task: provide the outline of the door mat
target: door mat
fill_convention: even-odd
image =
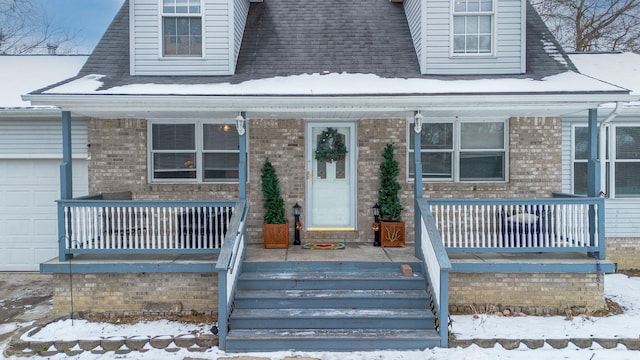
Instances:
[[[322,250],[337,250],[344,249],[345,247],[345,243],[341,242],[325,242],[321,243],[305,243],[302,247],[303,249]]]

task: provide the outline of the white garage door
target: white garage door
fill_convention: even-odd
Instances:
[[[60,198],[59,175],[60,160],[0,159],[0,271],[37,271],[40,263],[48,260],[58,255],[57,240],[57,209],[55,201]],[[88,187],[87,174],[87,161],[74,159],[73,166],[74,196],[86,195]]]

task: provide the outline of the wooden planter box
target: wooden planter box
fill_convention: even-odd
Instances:
[[[263,224],[264,240],[264,248],[270,248],[285,249],[289,247],[289,233],[288,224]]]
[[[390,222],[380,221],[380,241],[381,247],[405,247],[405,222]]]

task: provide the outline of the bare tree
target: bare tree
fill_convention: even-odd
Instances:
[[[70,41],[73,37],[64,30],[54,27],[44,11],[36,6],[32,0],[0,0],[0,54],[22,54],[46,51],[46,46],[49,44],[57,47],[59,45]]]
[[[571,50],[584,52],[589,51],[640,51],[640,0],[532,0],[531,2],[540,14],[556,37],[566,50]]]

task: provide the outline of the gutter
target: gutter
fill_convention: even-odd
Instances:
[[[525,95],[521,94],[443,94],[439,95],[429,94],[357,95],[320,95],[302,96],[288,95],[276,96],[254,95],[167,95],[139,94],[132,95],[120,94],[30,94],[22,96],[23,100],[28,101],[35,105],[53,105],[61,108],[61,110],[89,114],[93,112],[110,113],[117,117],[129,112],[146,113],[150,110],[180,113],[192,111],[196,109],[212,112],[268,112],[273,111],[286,113],[304,110],[311,111],[363,111],[367,112],[384,111],[413,111],[417,108],[422,108],[425,116],[431,111],[452,111],[484,109],[497,110],[515,116],[526,111],[551,110],[566,114],[568,109],[577,108],[584,109],[596,107],[605,102],[633,101],[638,99],[626,93],[599,93],[561,94],[552,94],[546,93]]]
[[[605,145],[607,144],[606,139],[606,133],[605,126],[609,123],[614,120],[621,110],[623,106],[623,102],[617,100],[615,109],[600,123],[598,127],[599,137],[599,158],[601,162],[600,171],[600,179],[606,179],[606,166],[602,166],[602,164],[606,159],[606,149]],[[599,194],[605,197],[607,197],[605,183],[607,182],[600,181],[601,187]]]

